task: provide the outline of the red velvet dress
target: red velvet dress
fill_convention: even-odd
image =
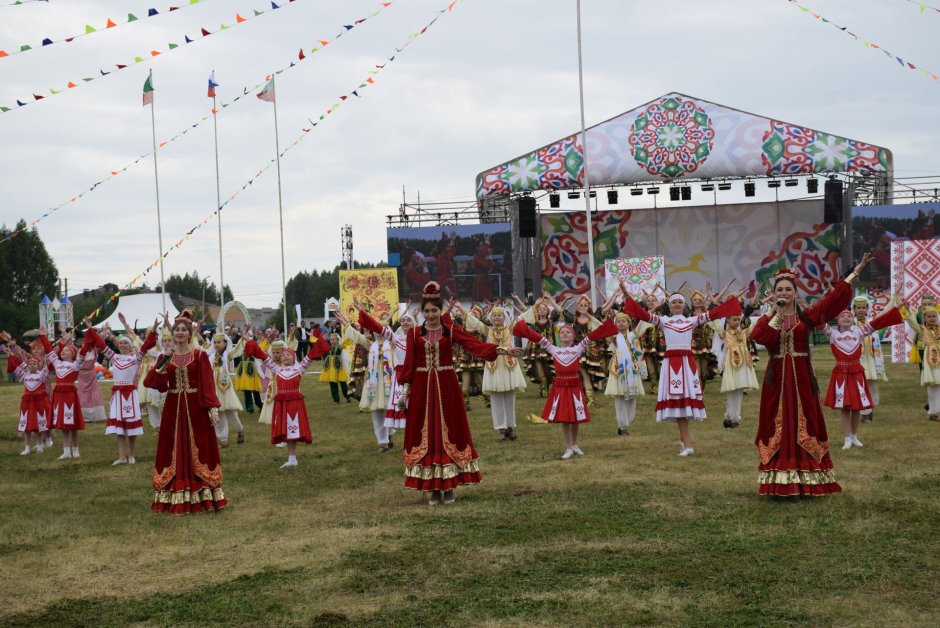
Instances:
[[[523,321],[519,321],[513,328],[513,335],[527,339],[532,343],[537,343],[552,356],[555,374],[550,390],[540,417],[551,423],[582,423],[590,421],[587,401],[581,378],[579,374],[581,356],[591,342],[616,335],[617,329],[612,319],[608,319],[593,331],[589,333],[577,344],[567,347],[558,347],[554,345],[541,334],[530,327]]]
[[[48,379],[48,370],[42,368],[35,373],[31,373],[26,365],[14,354],[9,354],[7,369],[15,373],[24,386],[24,392],[21,399],[20,412],[17,431],[21,433],[30,432],[43,433],[49,431],[52,410],[50,400],[46,390],[46,383]]]
[[[853,291],[851,285],[843,281],[838,283],[832,292],[802,314],[805,322],[795,315],[785,317],[779,330],[770,326],[772,316],[761,316],[752,330],[752,339],[768,348],[770,359],[762,387],[758,431],[755,442],[759,451],[760,461],[759,493],[763,495],[823,495],[841,491],[841,486],[836,482],[829,450],[829,442],[823,414],[814,384],[813,366],[809,358],[809,336],[812,328],[833,318],[850,304]]]
[[[304,359],[289,366],[278,365],[267,355],[253,339],[246,344],[245,353],[249,356],[263,360],[265,366],[276,378],[276,391],[272,413],[271,434],[271,443],[276,444],[289,441],[311,443],[313,438],[303,396],[300,392],[301,379],[311,361],[329,353],[331,346],[323,336],[318,336]]]
[[[462,391],[455,372],[453,360],[454,345],[458,344],[471,353],[488,361],[495,361],[499,347],[495,344],[482,342],[456,325],[448,323],[438,330],[428,331],[423,325],[415,328],[408,334],[405,362],[398,377],[403,384],[411,384],[404,439],[405,487],[423,491],[448,490],[460,485],[478,483],[481,479],[478,462],[479,456],[473,445],[462,396]]]
[[[161,373],[154,367],[145,377],[145,387],[167,394],[162,414],[157,446],[153,479],[154,496],[152,511],[173,514],[187,514],[224,508],[228,503],[222,490],[222,471],[216,434],[209,417],[209,410],[221,406],[216,394],[213,371],[209,359],[202,350],[196,349],[187,354],[175,354]]]
[[[830,341],[830,348],[836,359],[836,364],[831,375],[827,394],[823,405],[832,409],[863,410],[873,408],[872,397],[861,360],[863,338],[882,328],[903,323],[903,319],[896,307],[891,309],[862,326],[853,325],[849,330],[844,331],[825,325],[823,329]]]

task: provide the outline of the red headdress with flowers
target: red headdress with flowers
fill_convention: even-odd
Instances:
[[[442,303],[442,298],[440,285],[435,281],[429,281],[424,287],[422,291],[422,309],[427,302],[435,302],[440,306]]]

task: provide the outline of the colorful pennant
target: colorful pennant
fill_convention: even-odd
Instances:
[[[918,6],[921,14],[925,13],[928,9],[935,12],[940,13],[940,9],[915,0],[905,0],[909,3]]]
[[[791,4],[820,21],[831,25],[857,41],[861,42],[868,48],[881,51],[887,57],[895,61],[902,67],[916,72],[934,81],[940,80],[937,74],[916,65],[888,51],[881,46],[850,31],[846,27],[838,25],[820,14],[805,6],[799,4],[798,0],[786,0]]]
[[[44,2],[48,3],[50,0],[16,0],[13,2],[0,5],[0,8],[3,8],[13,6],[17,6],[29,3],[36,2]]]
[[[139,17],[129,12],[126,20],[116,22],[109,18],[104,25],[97,28],[87,23],[81,33],[56,40],[47,37],[43,39],[41,43],[34,48],[27,44],[22,45],[15,49],[7,51],[0,49],[0,58],[11,57],[32,50],[59,43],[70,43],[80,38],[105,30],[114,28],[144,19],[186,8],[207,1],[205,0],[181,0],[188,3],[182,6],[171,6],[161,12],[153,8],[148,9],[147,14]]]
[[[45,95],[33,93],[32,98],[26,97],[22,99],[17,99],[15,106],[11,105],[7,106],[0,105],[0,114],[7,113],[42,100],[65,92],[65,91],[107,76],[115,72],[143,62],[147,59],[168,53],[180,47],[178,43],[169,43],[165,50],[152,50],[135,57],[130,63],[116,64],[114,69],[107,71],[100,68],[97,75],[87,76],[75,81],[69,81],[66,86],[58,89],[49,88],[50,95]],[[234,23],[227,25],[223,23],[216,32],[220,32],[246,22],[248,19],[236,14]],[[203,27],[199,36],[191,38],[184,35],[184,43],[189,44],[214,34]],[[282,7],[273,2],[270,2],[272,8],[268,11],[254,10],[251,18],[256,18]],[[298,0],[284,0],[288,3],[292,3]]]
[[[150,151],[139,156],[133,161],[118,169],[112,170],[108,176],[94,183],[87,189],[54,207],[49,208],[40,216],[30,222],[30,228],[34,227],[40,222],[67,205],[75,203],[86,195],[94,191],[101,185],[126,171],[152,155],[154,151]],[[244,97],[262,86],[268,79],[251,86],[245,86],[240,94],[231,101],[221,103],[219,109],[212,109],[209,113],[168,139],[159,143],[159,151],[168,146],[208,120]],[[371,17],[377,16],[387,8],[394,4],[395,0],[382,2],[377,10],[368,16],[354,21],[352,25],[344,25],[336,36],[328,40],[318,40],[318,46],[308,51],[312,54],[320,50],[357,26],[361,25]],[[299,62],[307,58],[301,49],[299,61],[291,61],[289,65],[275,72],[279,74],[296,66]],[[10,240],[20,233],[15,231],[1,241],[0,244]]]
[[[275,164],[276,159],[272,159],[237,191],[226,199],[222,205],[189,230],[186,234],[164,252],[161,257],[155,260],[142,272],[135,277],[120,290],[116,292],[90,314],[89,318],[94,319],[108,303],[117,299],[121,296],[122,292],[135,286],[138,282],[142,282],[150,272],[158,267],[160,259],[164,259],[172,252],[182,247],[193,235],[197,230],[206,225],[258,178]],[[440,10],[436,16],[420,30],[409,35],[407,40],[384,64],[375,66],[375,70],[369,70],[369,77],[349,94],[361,97],[357,92],[375,84],[375,76],[382,70],[419,37],[424,34],[444,13],[452,11],[455,5],[464,0],[452,0],[445,9]],[[311,132],[318,123],[311,120],[311,127],[302,129],[302,134],[280,153],[281,158],[295,146],[299,144],[307,134]],[[318,120],[322,121],[339,107],[341,103],[333,103]],[[343,101],[348,100],[348,95],[337,99]]]

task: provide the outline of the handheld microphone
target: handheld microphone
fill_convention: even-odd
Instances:
[[[776,301],[776,305],[779,307],[782,307],[786,305],[786,300],[781,298]]]
[[[163,370],[172,357],[172,354],[168,354],[164,353],[159,356],[156,363],[154,368],[159,372]]]

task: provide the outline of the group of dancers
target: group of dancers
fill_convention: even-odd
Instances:
[[[819,326],[828,337],[836,360],[824,404],[841,412],[845,449],[863,446],[857,436],[861,417],[879,402],[878,380],[884,381],[884,366],[875,331],[907,321],[918,336],[917,350],[931,421],[940,418],[940,332],[936,302],[926,297],[916,311],[898,302],[872,320],[867,300],[854,298],[852,282],[871,257],[866,255],[852,273],[809,308],[799,301],[796,274],[782,269],[762,302],[743,303],[743,292],[682,294],[648,295],[638,304],[623,285],[596,313],[586,298],[578,301],[572,314],[547,293],[530,308],[520,303],[465,309],[453,299],[446,303],[439,283],[426,283],[418,311],[402,313],[396,330],[390,320],[377,321],[356,301],[356,317],[337,314],[342,333],[313,332],[308,353],[300,358],[274,331],[255,335],[249,324],[235,341],[222,331],[203,343],[189,311],[161,326],[156,320],[143,341],[129,330],[117,338],[88,324],[80,347],[66,333],[54,346],[43,330],[27,355],[7,334],[0,334],[11,368],[24,385],[18,429],[24,436],[24,455],[41,451],[51,429],[63,434],[63,459],[79,458],[78,434],[84,427],[83,404],[75,384],[85,363],[100,353],[109,358],[114,379],[105,433],[117,436],[118,464],[135,464],[136,437],[143,433],[142,413],[159,433],[153,476],[153,511],[185,514],[225,507],[219,451],[234,430],[243,441],[242,406],[233,389],[234,360],[253,365],[265,379],[260,421],[271,425],[271,444],[287,448],[285,467],[297,466],[296,444],[313,442],[310,421],[299,383],[312,360],[325,359],[320,381],[329,382],[334,403],[349,376],[342,353],[351,343],[365,355],[359,407],[370,414],[379,451],[390,451],[396,431],[402,430],[405,486],[429,493],[429,505],[454,502],[456,487],[481,481],[480,469],[467,418],[468,395],[476,374],[500,440],[516,440],[516,394],[527,387],[527,374],[538,383],[544,406],[536,421],[562,424],[565,460],[585,454],[578,444],[579,426],[589,420],[599,376],[604,375],[603,393],[614,400],[618,434],[628,434],[646,378],[656,379],[650,365],[658,366],[656,421],[677,424],[681,458],[695,454],[689,425],[706,418],[703,390],[708,363],[715,361],[726,398],[725,427],[740,425],[742,397],[747,390],[762,389],[756,441],[760,459],[759,493],[767,495],[823,495],[841,490],[833,474],[828,440],[810,353],[810,333]],[[753,363],[754,341],[768,348],[769,359],[763,386],[759,386]],[[744,309],[764,308],[752,326]],[[708,355],[694,347],[710,341]],[[46,389],[52,373],[56,378],[50,395]]]

